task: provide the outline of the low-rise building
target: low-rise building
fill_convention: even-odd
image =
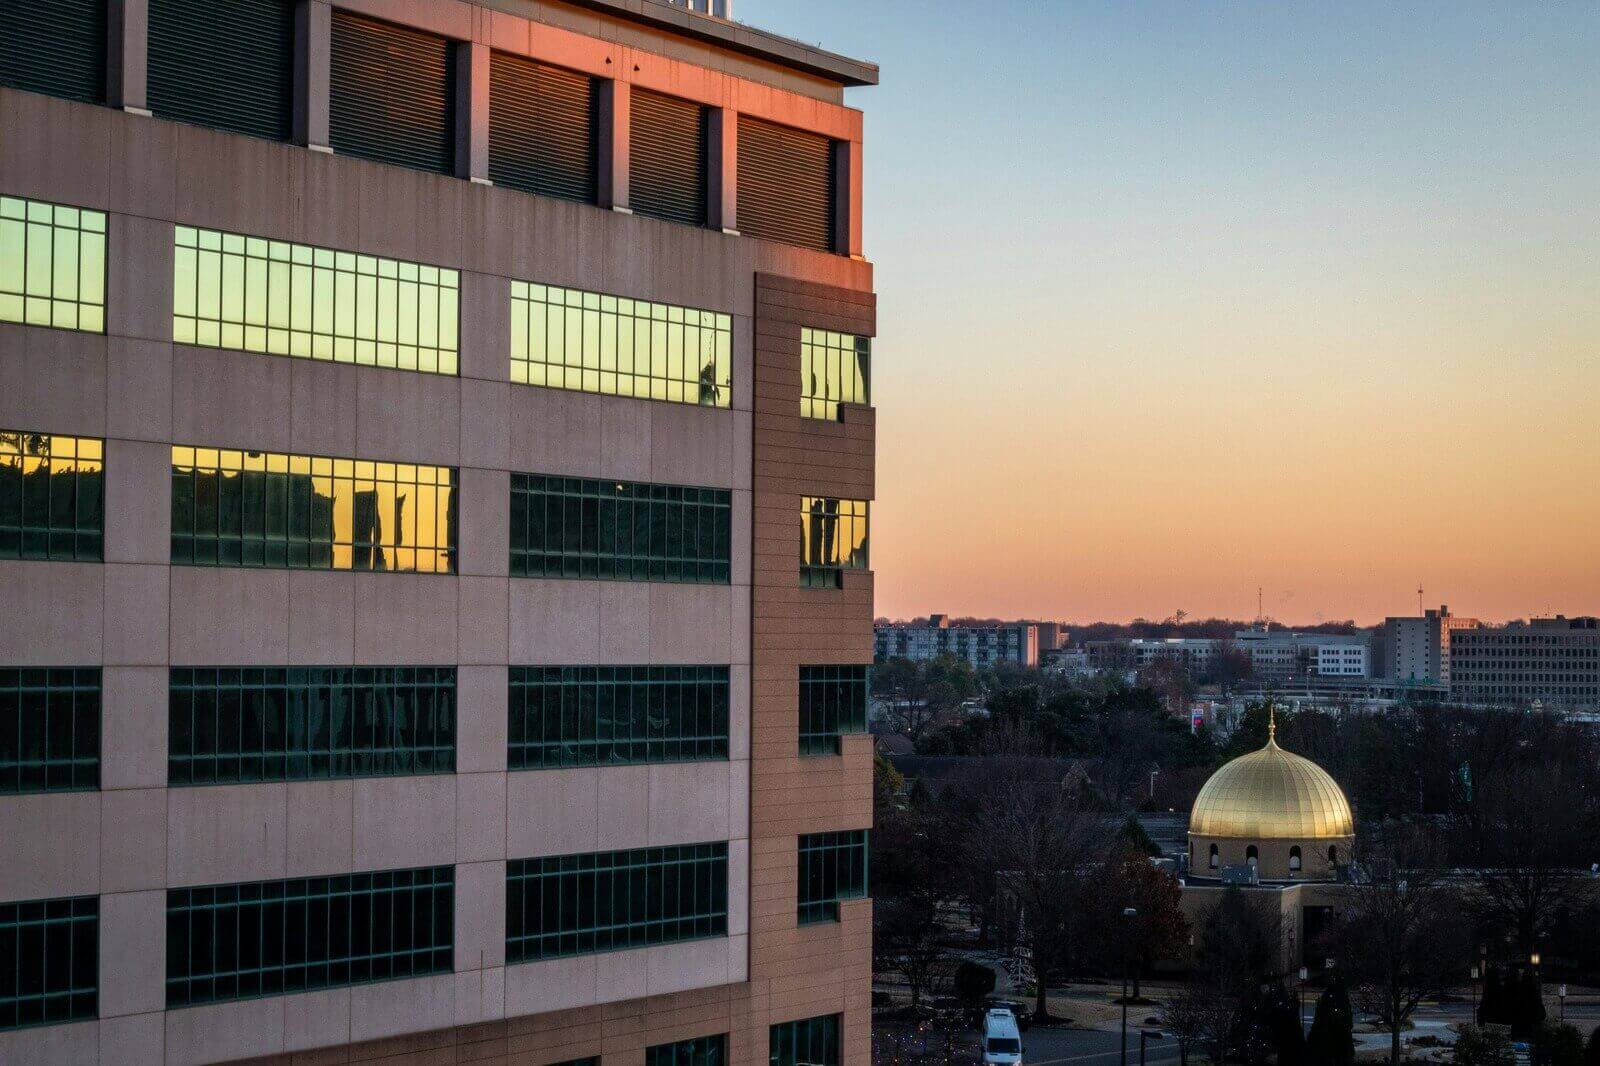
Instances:
[[[1452,698],[1471,703],[1523,706],[1538,702],[1563,708],[1586,709],[1600,708],[1600,619],[1593,617],[1557,617],[1456,631],[1450,645],[1450,691]]]
[[[1250,655],[1253,675],[1257,680],[1283,680],[1311,676],[1359,679],[1371,676],[1371,640],[1366,634],[1332,634],[1299,632],[1262,627],[1241,631],[1235,634],[1235,643]]]

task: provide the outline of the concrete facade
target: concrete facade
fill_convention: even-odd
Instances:
[[[1475,705],[1523,708],[1532,706],[1589,711],[1600,709],[1600,618],[1558,616],[1496,626],[1485,625],[1455,632],[1450,643],[1450,698]]]
[[[799,590],[796,521],[801,493],[872,498],[874,412],[850,407],[841,422],[799,425],[799,325],[874,333],[872,266],[860,257],[860,114],[841,105],[843,78],[822,61],[789,63],[706,34],[673,33],[671,23],[628,18],[622,5],[308,0],[301,21],[312,28],[297,77],[299,145],[278,144],[145,116],[141,2],[120,3],[115,109],[0,89],[0,192],[108,212],[107,330],[104,336],[0,323],[0,427],[105,438],[105,562],[0,561],[0,666],[94,666],[103,669],[101,790],[0,798],[0,901],[99,895],[99,1019],[0,1033],[0,1062],[155,1066],[222,1061],[551,1063],[589,1055],[638,1066],[648,1045],[725,1032],[733,1063],[765,1062],[771,1023],[842,1013],[846,1061],[865,1061],[869,1026],[870,900],[844,902],[839,923],[796,927],[796,834],[869,826],[872,751],[866,737],[846,737],[839,757],[798,758],[797,664],[870,662],[872,577],[850,573],[842,590]],[[698,229],[632,216],[626,208],[626,148],[606,206],[577,204],[312,150],[327,144],[327,23],[336,6],[451,35],[474,53],[505,49],[594,74],[614,100],[639,84],[703,102],[732,130],[741,111],[825,134],[846,144],[845,254],[831,255],[737,236],[731,152],[718,175],[719,229]],[[455,973],[165,1011],[167,888],[452,863],[456,871]],[[456,775],[167,788],[167,670],[174,665],[456,665]],[[446,465],[459,470],[458,572],[454,576],[170,566],[171,445],[179,443]],[[460,376],[447,377],[173,344],[173,224],[200,226],[446,266],[461,271]],[[516,471],[715,487],[732,492],[732,582],[723,586],[536,580],[508,576],[509,476]],[[733,400],[728,410],[537,388],[508,382],[510,280],[529,280],[725,312],[733,317]],[[507,772],[507,669],[516,664],[728,664],[731,756],[724,762]],[[511,858],[727,840],[729,915],[726,937],[508,967],[505,953],[506,862]],[[470,171],[477,171],[487,127],[475,92],[465,130]]]

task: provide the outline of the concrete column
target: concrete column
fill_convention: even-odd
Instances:
[[[711,108],[708,117],[708,225],[731,235],[737,235],[737,166],[737,136],[738,116],[736,111],[728,108]]]
[[[599,206],[631,214],[629,194],[631,100],[629,84],[616,80],[601,81],[599,97]]]
[[[462,42],[458,44],[455,129],[456,147],[455,158],[456,176],[483,184],[489,184],[488,167],[490,89],[490,48],[486,43]]]
[[[858,259],[863,257],[861,217],[863,197],[862,144],[858,141],[836,142],[835,161],[835,196],[837,200],[835,214],[834,251]]]
[[[331,152],[329,129],[331,42],[331,6],[324,0],[298,0],[295,15],[295,57],[293,107],[293,137],[296,142],[318,151]]]
[[[107,101],[109,105],[142,115],[150,115],[147,100],[147,68],[148,0],[109,0],[107,7]]]

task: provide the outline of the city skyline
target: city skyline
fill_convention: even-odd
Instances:
[[[992,6],[739,2],[737,17],[844,53],[872,52],[886,74],[870,98],[865,249],[883,276],[874,391],[883,443],[872,543],[879,616],[957,615],[1126,619],[1172,615],[1254,617],[1258,586],[1269,614],[1302,622],[1351,618],[1364,624],[1415,611],[1417,589],[1490,619],[1595,612],[1600,576],[1587,545],[1600,511],[1600,460],[1582,434],[1600,412],[1600,223],[1591,190],[1600,184],[1600,10],[1568,4],[1514,10],[1462,5],[1446,21],[1424,8]]]

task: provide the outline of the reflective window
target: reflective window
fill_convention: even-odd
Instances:
[[[840,752],[839,737],[844,734],[865,732],[867,728],[867,709],[869,697],[869,667],[861,665],[839,666],[800,666],[799,674],[799,750],[802,755],[826,755]]]
[[[645,1066],[723,1066],[727,1061],[727,1034],[718,1034],[646,1048]]]
[[[729,669],[725,666],[556,666],[511,668],[509,688],[509,765],[512,770],[558,767],[676,762],[727,759],[729,732]]]
[[[514,860],[507,865],[507,963],[514,963],[727,935],[727,843],[712,843]]]
[[[868,873],[867,830],[852,830],[803,835],[799,837],[798,886],[798,922],[804,924],[839,920],[839,901],[865,897],[867,893]]]
[[[868,569],[868,505],[867,501],[816,497],[801,497],[801,550],[800,571],[802,587],[842,588],[844,569]]]
[[[0,1029],[60,1023],[96,1017],[98,1006],[98,897],[79,897],[0,904]]]
[[[26,668],[0,670],[0,794],[9,794],[97,789],[99,785],[101,696],[101,671],[97,668]]]
[[[180,225],[175,230],[173,338],[175,342],[336,362],[455,375],[458,367],[458,274],[456,270]]]
[[[841,1015],[835,1014],[820,1017],[798,1020],[771,1026],[769,1037],[769,1066],[838,1066],[842,1063],[840,1039],[841,1027]]]
[[[729,490],[569,478],[513,473],[511,477],[510,571],[513,576],[691,583],[730,583],[731,495]]]
[[[456,692],[455,667],[299,667],[291,668],[173,668],[169,675],[169,786],[205,784],[450,773],[455,770]]]
[[[451,972],[453,968],[454,866],[437,867],[167,890],[167,1009],[193,1005]]]
[[[840,403],[870,404],[870,338],[803,327],[801,347],[801,414],[806,417],[834,420],[838,418]]]
[[[171,560],[174,564],[437,573],[453,573],[456,549],[454,471],[445,467],[220,449],[173,447]]]
[[[106,215],[101,212],[0,195],[0,321],[101,333],[105,332]]]
[[[0,430],[0,558],[83,560],[100,561],[103,556],[104,442],[98,439]]]
[[[526,282],[511,282],[511,381],[520,383],[607,394],[722,407],[731,405],[731,315]]]

